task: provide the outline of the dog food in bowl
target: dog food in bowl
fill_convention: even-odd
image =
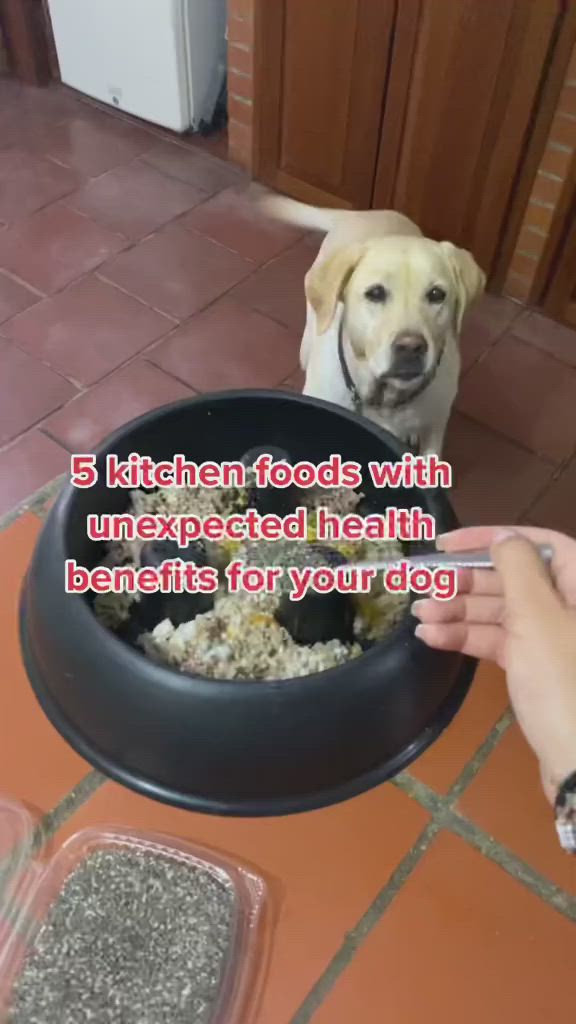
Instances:
[[[385,592],[375,581],[369,594],[318,593],[311,588],[300,601],[290,601],[284,576],[273,593],[230,592],[222,572],[232,559],[263,568],[267,566],[332,566],[354,560],[402,557],[403,547],[395,541],[364,541],[329,544],[316,541],[315,518],[320,506],[339,516],[357,511],[363,496],[354,490],[309,488],[291,496],[291,504],[307,507],[308,540],[198,542],[180,550],[171,542],[144,543],[128,540],[109,547],[107,564],[139,567],[179,556],[200,566],[210,564],[220,570],[220,583],[216,594],[101,594],[94,599],[95,612],[101,622],[156,661],[189,673],[215,679],[272,680],[299,677],[330,669],[360,655],[364,649],[385,637],[397,624],[408,606],[408,594]],[[262,494],[248,484],[244,489],[165,488],[154,491],[132,491],[129,512],[133,514],[209,516],[216,514],[224,517],[262,504]],[[276,489],[265,494],[265,512],[271,511],[275,495],[284,506],[276,514],[287,515],[286,491]]]

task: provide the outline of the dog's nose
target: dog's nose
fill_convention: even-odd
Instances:
[[[413,358],[424,357],[427,351],[427,342],[425,338],[422,334],[409,332],[402,332],[395,337],[392,347],[394,353],[399,355],[408,356]]]
[[[428,344],[424,336],[419,333],[406,331],[397,335],[392,344],[392,361],[390,372],[395,376],[409,379],[420,375],[424,372],[426,356],[428,349]]]

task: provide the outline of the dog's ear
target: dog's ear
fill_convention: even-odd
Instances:
[[[354,244],[335,251],[322,262],[312,267],[305,278],[305,294],[316,315],[318,335],[324,334],[330,326],[335,314],[337,303],[342,297],[346,286],[364,250],[364,246],[360,244]]]
[[[475,260],[471,253],[466,250],[457,247],[449,242],[440,242],[440,247],[448,261],[456,283],[458,299],[457,306],[457,330],[460,331],[464,314],[467,308],[478,298],[482,295],[486,284],[486,276]]]

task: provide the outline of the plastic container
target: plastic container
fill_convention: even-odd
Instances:
[[[24,808],[8,799],[0,799],[0,1022],[7,1022],[15,986],[49,912],[57,900],[67,879],[93,854],[99,851],[143,852],[205,870],[232,894],[230,936],[219,982],[218,995],[205,1024],[249,1024],[256,1010],[265,961],[267,926],[267,890],[264,880],[255,873],[212,851],[177,838],[113,826],[85,829],[75,834],[49,856],[34,856],[34,821]]]

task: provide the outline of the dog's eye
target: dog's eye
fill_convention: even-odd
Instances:
[[[438,286],[433,286],[426,294],[426,298],[429,303],[434,304],[439,304],[443,303],[446,298],[447,293],[444,289]]]
[[[383,286],[378,284],[368,288],[365,292],[365,297],[370,301],[376,303],[384,303],[388,297],[388,290]]]

